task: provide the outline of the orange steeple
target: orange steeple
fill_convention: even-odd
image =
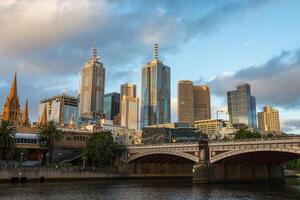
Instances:
[[[44,110],[40,119],[39,123],[39,127],[44,127],[47,123],[47,107],[45,103],[44,108]]]
[[[28,110],[28,101],[27,98],[25,104],[24,109],[22,115],[22,117],[21,122],[22,126],[28,126],[29,125]]]
[[[11,86],[10,95],[11,99],[13,97],[17,97],[17,73],[15,73],[13,81]]]
[[[16,126],[20,123],[19,122],[20,106],[19,99],[17,92],[17,74],[15,73],[10,92],[10,94],[11,95],[7,96],[6,101],[4,105],[3,112],[3,120],[5,120],[9,122],[11,126],[12,125]]]

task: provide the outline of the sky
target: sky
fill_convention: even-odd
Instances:
[[[212,116],[215,117],[217,109],[227,109],[226,92],[235,89],[237,85],[246,82],[251,85],[252,94],[257,97],[257,111],[261,111],[264,105],[270,105],[280,111],[281,126],[284,132],[300,134],[300,0],[189,0],[44,0],[0,0],[0,108],[2,108],[9,91],[14,72],[18,73],[18,91],[22,108],[28,98],[31,121],[36,121],[38,116],[38,104],[41,99],[66,92],[71,95],[76,95],[79,86],[81,69],[92,53],[93,42],[96,42],[100,57],[106,69],[106,82],[105,93],[120,91],[120,85],[126,82],[136,83],[140,94],[141,66],[153,58],[153,43],[159,43],[159,59],[171,68],[172,121],[177,121],[177,81],[182,80],[192,80],[196,83],[210,86],[212,97]],[[224,114],[222,118],[229,118]]]

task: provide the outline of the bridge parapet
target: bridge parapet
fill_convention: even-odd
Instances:
[[[224,141],[213,141],[209,142],[209,158],[210,164],[226,158],[236,155],[244,153],[257,152],[268,152],[272,151],[277,152],[282,152],[300,154],[300,137],[283,137],[285,138],[265,139],[240,140]]]

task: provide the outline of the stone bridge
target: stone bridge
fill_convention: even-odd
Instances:
[[[210,182],[233,181],[266,180],[283,180],[283,165],[288,161],[293,159],[300,158],[300,137],[285,137],[283,138],[261,139],[241,140],[219,141],[201,141],[198,143],[176,143],[148,145],[130,145],[124,147],[122,158],[128,165],[133,165],[134,173],[192,173],[195,182]]]

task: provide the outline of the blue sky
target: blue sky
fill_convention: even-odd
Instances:
[[[217,0],[213,1],[195,0],[182,1],[178,0],[161,1],[131,0],[94,1],[90,0],[75,1],[67,0],[40,1],[34,0],[30,1],[0,0],[0,93],[0,106],[2,107],[9,90],[10,84],[14,71],[18,71],[19,91],[21,105],[28,98],[29,102],[31,121],[36,121],[39,100],[63,92],[66,87],[69,93],[75,95],[79,80],[78,75],[84,63],[91,54],[92,42],[96,41],[100,54],[100,58],[105,65],[107,74],[106,85],[106,92],[118,92],[120,85],[125,82],[132,82],[137,84],[140,91],[140,70],[142,65],[152,58],[152,44],[158,42],[160,46],[160,58],[163,62],[171,67],[172,87],[172,120],[176,121],[176,89],[178,80],[188,79],[203,84],[207,84],[211,87],[213,117],[216,109],[226,107],[226,91],[234,89],[238,83],[247,82],[251,84],[253,93],[257,98],[257,110],[260,111],[263,105],[272,105],[279,110],[283,129],[291,133],[300,133],[300,81],[298,77],[300,73],[300,0],[267,0]]]

